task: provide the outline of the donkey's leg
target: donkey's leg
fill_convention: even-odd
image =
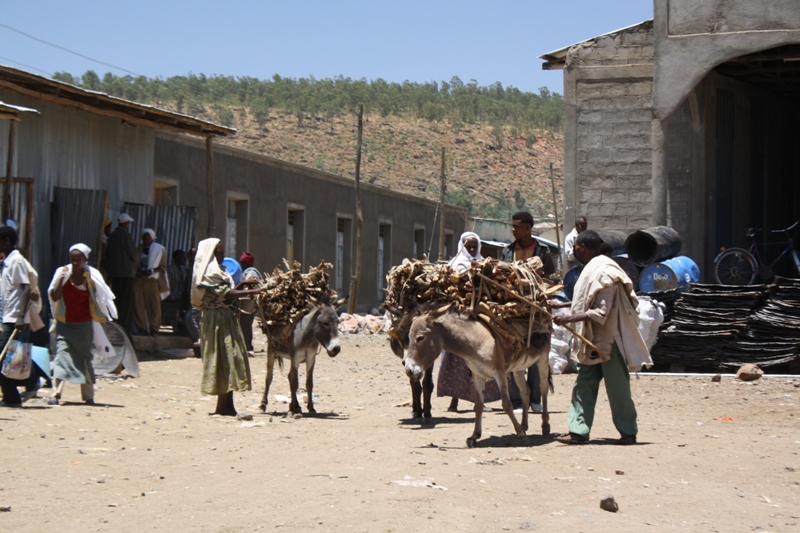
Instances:
[[[289,408],[291,413],[298,414],[302,412],[300,405],[297,398],[297,394],[299,386],[299,376],[298,378],[299,371],[298,364],[293,358],[291,362],[291,368],[288,377],[290,388],[290,395],[291,399]]]
[[[523,370],[518,372],[512,372],[513,378],[520,392],[523,408],[521,427],[524,433],[528,430],[528,410],[530,402],[530,389],[525,378],[525,374]]]
[[[482,418],[484,407],[484,397],[485,379],[473,374],[473,381],[475,393],[475,402],[474,406],[475,416],[475,424],[473,434],[467,441],[468,448],[474,447],[477,441],[481,437],[482,431]]]
[[[549,421],[550,419],[548,408],[548,395],[552,386],[552,376],[550,372],[549,358],[548,355],[542,355],[537,363],[540,379],[540,384],[542,407],[542,435],[549,435],[551,430]]]
[[[265,382],[265,388],[260,407],[261,411],[265,413],[268,403],[268,397],[269,391],[273,377],[273,373],[276,354],[274,350],[268,346],[267,351],[267,359],[266,368],[267,372]]]
[[[434,389],[433,376],[433,365],[426,370],[422,384],[423,394],[423,417],[424,423],[430,422],[431,416],[431,396]]]
[[[525,431],[515,417],[513,410],[513,406],[510,397],[507,375],[502,372],[494,376],[500,390],[502,402],[503,410],[509,417],[512,422],[517,437],[521,439],[525,437]],[[527,389],[527,384],[525,389],[520,388],[524,409],[527,410],[528,399],[526,404],[525,396],[522,392]],[[515,381],[517,379],[515,375]]]
[[[411,387],[412,399],[412,418],[420,418],[423,416],[423,412],[421,404],[422,389],[422,385],[421,381],[410,378],[409,379]]]
[[[315,358],[313,353],[311,354],[307,354],[306,363],[306,380],[307,402],[308,413],[316,413],[313,402],[313,373],[315,365]]]

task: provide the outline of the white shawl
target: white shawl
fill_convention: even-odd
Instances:
[[[149,245],[148,258],[148,262],[147,269],[152,271],[152,275],[148,276],[152,279],[160,279],[161,273],[157,270],[160,266],[165,250],[164,246],[154,241]],[[170,295],[169,285],[169,278],[165,273],[163,280],[167,287],[166,291],[160,293],[161,300],[163,300]],[[153,235],[152,230],[150,230],[151,235]]]
[[[474,232],[464,232],[460,238],[459,248],[457,253],[447,264],[455,271],[460,273],[469,269],[473,260],[483,259],[483,257],[480,253],[481,245],[480,237]],[[478,249],[474,257],[466,250],[465,245],[466,241],[473,238],[477,240],[478,244]]]
[[[219,242],[218,238],[208,238],[199,243],[192,274],[191,300],[192,306],[199,310],[203,310],[205,306],[203,299],[205,292],[205,287],[224,285],[232,286],[232,279],[229,274],[222,269],[215,259],[214,254],[215,249]]]
[[[100,312],[109,320],[118,318],[117,310],[114,302],[115,296],[105,282],[101,272],[87,264],[85,268],[89,270],[90,276],[95,287],[95,300]],[[106,358],[114,356],[115,352],[113,347],[107,338],[101,324],[93,320],[93,344],[99,355]],[[72,265],[70,264],[65,267],[57,267],[48,290],[48,295],[54,315],[60,304],[52,300],[52,294],[61,279],[68,280],[72,273]]]

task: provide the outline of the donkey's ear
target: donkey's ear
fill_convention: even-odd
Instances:
[[[349,295],[348,295],[335,301],[332,305],[335,309],[341,306],[347,302],[349,298]]]
[[[399,342],[402,342],[400,335],[396,328],[390,328],[387,333],[389,337]]]
[[[430,318],[434,320],[445,314],[447,311],[453,307],[453,302],[443,306],[429,311],[427,314]]]

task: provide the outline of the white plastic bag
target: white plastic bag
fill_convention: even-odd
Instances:
[[[23,343],[17,340],[10,340],[8,343],[2,365],[2,374],[10,379],[21,380],[27,379],[30,375],[32,367],[31,356],[31,344],[27,343]]]

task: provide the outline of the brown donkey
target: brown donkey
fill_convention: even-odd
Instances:
[[[516,435],[523,439],[528,427],[529,389],[524,378],[524,370],[535,363],[538,368],[542,383],[548,385],[542,387],[542,435],[548,435],[550,430],[547,395],[552,389],[548,355],[550,348],[550,327],[549,320],[545,323],[535,322],[529,347],[518,348],[498,338],[485,324],[465,313],[445,309],[426,311],[413,321],[409,334],[409,345],[404,364],[408,375],[412,379],[419,380],[444,350],[463,358],[472,372],[475,389],[475,411],[476,417],[473,435],[467,439],[467,447],[473,447],[482,434],[483,394],[486,379],[495,379],[500,389],[503,409],[512,421]],[[521,392],[523,404],[522,424],[514,416],[506,375],[511,372]],[[527,335],[528,324],[525,320],[524,329]]]

